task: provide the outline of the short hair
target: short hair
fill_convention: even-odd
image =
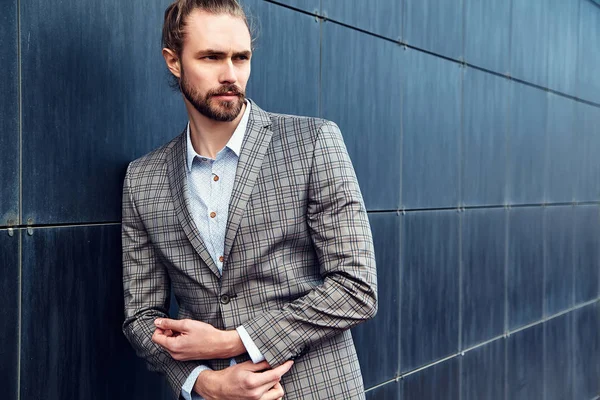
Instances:
[[[185,34],[185,23],[187,18],[194,10],[198,9],[213,14],[226,14],[243,19],[247,27],[252,38],[253,33],[244,10],[237,0],[176,0],[165,10],[164,23],[162,33],[162,47],[167,48],[173,51],[179,56],[181,56]]]

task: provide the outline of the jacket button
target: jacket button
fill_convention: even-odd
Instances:
[[[220,300],[223,305],[224,303],[224,305],[229,303],[230,301],[230,296],[229,296],[225,294],[220,297]]]

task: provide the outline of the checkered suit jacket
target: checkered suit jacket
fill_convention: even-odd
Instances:
[[[139,355],[147,360],[149,367],[165,374],[177,397],[186,378],[200,362],[177,362],[151,341],[154,318],[167,316],[171,286],[179,304],[179,317],[205,321],[220,329],[233,329],[242,324],[272,367],[291,359],[296,363],[282,380],[287,399],[364,399],[361,373],[349,328],[373,316],[377,308],[375,260],[368,218],[355,175],[338,127],[325,120],[267,113],[253,104],[238,164],[228,216],[222,276],[209,255],[192,218],[186,194],[186,141],[185,132],[164,146],[130,164],[124,182],[122,227],[125,307],[123,331]],[[229,366],[229,360],[203,360],[215,370]]]

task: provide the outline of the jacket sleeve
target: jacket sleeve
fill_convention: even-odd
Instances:
[[[173,360],[169,353],[153,342],[151,338],[155,329],[153,322],[156,317],[168,317],[168,312],[170,297],[170,280],[166,269],[160,262],[136,207],[131,187],[130,166],[125,177],[123,193],[122,224],[123,272],[125,319],[123,326],[123,332],[139,356],[145,359],[150,370],[159,372],[165,375],[174,392],[175,398],[179,398],[182,387],[189,375],[200,364],[197,362],[184,362]]]
[[[370,227],[367,214],[355,174],[339,129],[334,123],[325,122],[319,130],[315,145],[310,176],[307,213],[309,230],[318,259],[323,283],[305,295],[286,305],[280,310],[274,310],[260,315],[246,322],[243,326],[271,366],[275,366],[309,351],[310,347],[336,335],[374,316],[377,310],[377,288],[374,252]]]

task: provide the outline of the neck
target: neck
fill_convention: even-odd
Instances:
[[[191,140],[194,150],[200,155],[215,159],[218,152],[222,150],[230,139],[241,120],[244,114],[246,107],[245,103],[238,116],[233,121],[227,122],[215,121],[201,114],[190,104],[185,101],[190,123],[190,132]]]

